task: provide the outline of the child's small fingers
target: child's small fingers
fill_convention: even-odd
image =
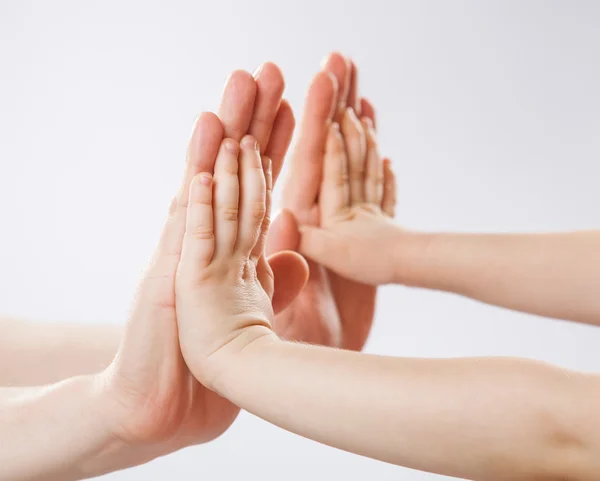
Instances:
[[[352,204],[360,203],[364,202],[364,182],[366,163],[366,138],[361,124],[354,113],[353,109],[347,108],[343,116],[340,125],[344,140],[348,162],[348,167],[350,182],[350,199]]]
[[[366,202],[379,206],[382,202],[384,177],[383,168],[383,161],[379,153],[375,131],[372,122],[368,117],[364,117],[361,121],[366,134],[367,142],[367,156],[365,182],[365,198]]]
[[[265,213],[261,227],[258,240],[252,252],[252,257],[258,258],[264,254],[267,236],[269,230],[271,219],[272,193],[273,185],[273,171],[271,159],[267,156],[262,156],[262,166],[265,179],[265,185],[266,189],[265,198]]]
[[[323,164],[323,175],[321,189],[319,198],[322,220],[323,221],[334,216],[350,204],[350,189],[348,171],[348,163],[344,143],[337,123],[333,123],[330,127],[327,140]]]
[[[392,218],[395,214],[396,198],[396,180],[395,175],[392,169],[390,160],[386,158],[383,163],[384,183],[382,204],[382,211]]]
[[[227,138],[222,141],[215,167],[215,199],[214,203],[215,213],[216,250],[215,256],[221,258],[230,256],[234,248],[238,231],[239,188],[238,175],[238,163],[239,145],[237,141]]]
[[[240,207],[240,216],[236,248],[242,255],[250,255],[257,243],[266,211],[266,183],[258,145],[253,136],[247,136],[242,139],[239,159]]]
[[[186,229],[182,247],[182,251],[180,263],[184,271],[195,277],[199,269],[204,268],[210,264],[214,253],[215,239],[213,221],[213,209],[212,176],[207,173],[201,173],[196,176],[191,183],[186,221]]]

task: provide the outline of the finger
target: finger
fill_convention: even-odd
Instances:
[[[260,67],[254,75],[255,81],[257,86],[256,97],[254,105],[254,110],[247,133],[255,137],[259,145],[261,153],[265,153],[271,134],[274,122],[280,106],[285,85],[282,73],[276,65],[268,61]]]
[[[352,108],[353,108],[358,118],[362,116],[361,109],[361,103],[358,94],[358,70],[356,64],[351,60],[349,60],[350,64],[349,89],[347,105]]]
[[[242,139],[239,160],[240,170],[239,175],[240,190],[238,238],[236,244],[236,251],[245,256],[249,256],[258,240],[262,223],[266,212],[266,183],[259,151],[256,141],[252,136],[246,136]]]
[[[382,211],[392,218],[395,214],[396,198],[396,182],[395,175],[391,167],[391,163],[389,159],[384,159],[383,167],[384,177],[384,184],[382,204]]]
[[[300,293],[306,284],[309,276],[309,270],[308,265],[302,256],[294,252],[286,251],[271,256],[267,260],[271,267],[274,277],[274,290],[272,302],[274,313],[277,314],[290,305]]]
[[[376,115],[375,110],[371,103],[365,98],[360,99],[361,110],[360,116],[370,118],[373,123],[373,128],[376,129]]]
[[[282,168],[284,159],[291,142],[295,126],[295,118],[290,104],[284,98],[281,103],[273,124],[273,127],[267,148],[264,153],[271,159],[272,165],[273,184],[275,184]]]
[[[252,257],[257,259],[263,255],[265,250],[267,234],[270,226],[271,218],[272,192],[273,183],[272,176],[272,164],[271,159],[266,156],[262,156],[262,167],[265,179],[265,185],[266,189],[265,198],[265,212],[260,231],[258,240],[252,252]]]
[[[206,112],[199,116],[195,123],[189,142],[185,169],[181,187],[178,194],[171,207],[169,218],[161,235],[158,252],[163,255],[176,257],[180,254],[182,241],[185,230],[186,209],[189,201],[189,186],[193,178],[200,172],[213,173],[214,165],[223,134],[223,127],[221,122],[215,114]]]
[[[337,81],[338,87],[336,102],[336,112],[338,116],[341,116],[348,105],[348,98],[350,87],[351,66],[350,61],[338,52],[333,52],[327,57],[323,63],[323,70],[332,73],[335,77]]]
[[[300,227],[300,238],[299,251],[302,255],[315,262],[329,268],[338,267],[342,264],[348,264],[349,256],[347,250],[347,244],[343,242],[340,238],[330,231],[316,227],[304,225]]]
[[[326,220],[333,217],[349,205],[350,195],[349,191],[350,189],[348,177],[347,160],[346,154],[342,137],[337,123],[333,123],[330,129],[324,157],[324,169],[322,185],[319,197],[319,201],[321,210],[322,225],[326,224]]]
[[[186,229],[182,249],[180,268],[185,275],[189,276],[188,279],[196,279],[201,277],[200,272],[210,264],[214,252],[215,240],[215,234],[213,228],[213,211],[212,202],[213,198],[212,187],[212,176],[208,173],[201,173],[193,179],[190,191],[186,220]]]
[[[239,141],[246,133],[250,124],[253,114],[257,91],[257,86],[255,81],[251,74],[242,70],[236,70],[229,76],[224,89],[218,115],[222,122],[224,127],[224,136]]]
[[[304,112],[298,142],[292,158],[289,175],[291,180],[287,182],[283,200],[285,206],[295,211],[308,209],[314,205],[320,187],[322,171],[322,159],[329,127],[334,111],[337,92],[337,86],[335,78],[328,72],[319,72],[313,80],[309,89],[305,103]]]
[[[344,139],[348,161],[348,170],[350,181],[350,199],[352,204],[361,203],[365,201],[365,187],[364,183],[365,179],[366,157],[366,137],[362,125],[351,108],[347,108],[340,124],[341,131]]]
[[[215,218],[216,248],[215,256],[222,259],[230,256],[233,251],[236,241],[238,230],[239,190],[238,171],[238,162],[239,146],[238,142],[232,139],[223,139],[215,167],[214,189],[215,195],[214,207],[216,214]]]
[[[361,121],[366,134],[367,146],[365,184],[365,198],[366,202],[380,206],[382,202],[384,177],[383,168],[383,161],[380,156],[376,139],[376,134],[372,125],[372,121],[365,116]]]
[[[273,219],[267,238],[266,245],[266,252],[268,256],[285,250],[296,251],[300,241],[298,226],[296,218],[291,211],[284,209]]]

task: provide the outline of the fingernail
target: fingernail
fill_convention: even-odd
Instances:
[[[258,150],[258,143],[256,139],[252,136],[250,135],[246,135],[242,140],[241,145],[246,148],[251,148],[255,150]]]
[[[231,139],[225,139],[223,142],[225,149],[229,152],[233,154],[237,154],[239,149],[238,146],[239,145],[235,140]]]
[[[368,117],[363,117],[364,122],[365,122],[370,129],[373,129],[374,127],[374,125],[372,119]]]
[[[212,184],[212,175],[208,173],[201,173],[199,177],[199,181],[202,185],[209,186]]]
[[[255,80],[258,78],[263,69],[264,65],[265,64],[262,64],[254,71],[253,76]]]

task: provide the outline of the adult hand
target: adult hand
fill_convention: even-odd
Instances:
[[[306,100],[298,141],[292,156],[289,174],[284,191],[284,211],[273,224],[269,237],[268,252],[276,252],[286,249],[298,249],[300,237],[294,216],[300,224],[319,226],[320,218],[318,193],[320,189],[327,136],[332,122],[338,121],[345,140],[353,185],[364,183],[364,168],[367,153],[365,132],[359,119],[368,118],[375,127],[374,109],[367,100],[358,96],[357,68],[352,62],[336,52],[327,58],[322,71],[317,74],[311,83]],[[287,338],[356,350],[362,349],[372,326],[376,297],[376,287],[349,280],[310,260],[310,277],[306,287],[291,306],[275,318],[274,325],[276,331]]]

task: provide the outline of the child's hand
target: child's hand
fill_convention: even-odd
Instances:
[[[183,249],[177,275],[176,294],[177,316],[181,349],[186,363],[195,377],[206,386],[212,387],[216,373],[213,359],[226,345],[228,349],[242,349],[256,338],[271,334],[273,283],[272,272],[263,255],[269,215],[272,182],[271,161],[267,156],[261,157],[255,138],[246,135],[239,144],[231,139],[223,140],[216,162],[214,180],[209,173],[201,173],[192,181]]]
[[[369,121],[363,120],[362,125],[366,133],[367,143],[366,165],[349,167],[346,153],[354,139],[342,137],[337,122],[331,125],[327,141],[319,196],[321,229],[307,225],[300,228],[301,233],[300,252],[304,255],[343,276],[358,282],[376,285],[394,282],[395,264],[393,257],[400,230],[392,221],[395,205],[395,179],[388,160],[384,162],[379,154],[374,130]],[[360,177],[349,176],[348,171],[361,173]],[[346,116],[342,121],[351,122]]]

